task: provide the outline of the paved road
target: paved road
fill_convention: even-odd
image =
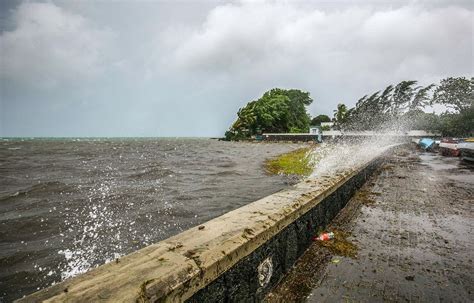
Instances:
[[[338,256],[317,244],[313,245],[291,273],[269,297],[271,301],[349,302],[444,302],[474,302],[474,278],[473,264],[474,252],[474,167],[460,164],[457,159],[445,158],[431,154],[420,154],[415,151],[406,151],[393,156],[380,172],[349,203],[332,224],[331,228],[350,232],[349,241],[358,246],[357,258]],[[305,293],[304,283],[312,289]],[[311,273],[302,276],[301,272]]]

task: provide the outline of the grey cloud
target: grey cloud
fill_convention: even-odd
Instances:
[[[358,97],[401,80],[416,79],[427,84],[448,76],[471,75],[473,70],[473,7],[469,1],[397,1],[394,5],[384,1],[278,1],[192,2],[111,2],[55,1],[38,3],[26,1],[11,12],[8,25],[3,27],[0,38],[1,48],[1,92],[0,135],[165,136],[217,136],[222,134],[232,121],[238,108],[273,87],[299,88],[311,92],[315,100],[310,110],[312,114],[331,114],[338,101],[353,105]],[[1,27],[6,24],[2,15]]]
[[[327,112],[341,100],[352,105],[358,97],[365,93],[405,79],[416,79],[426,84],[450,75],[471,75],[473,68],[472,45],[474,12],[469,7],[436,5],[428,7],[422,3],[376,9],[367,6],[342,8],[335,10],[326,10],[316,6],[310,7],[291,2],[269,2],[257,3],[244,2],[236,4],[220,6],[212,10],[201,27],[175,45],[175,51],[170,53],[177,68],[194,73],[235,75],[243,80],[240,84],[242,89],[251,88],[255,85],[298,85],[313,92],[319,103],[314,103],[313,110]]]
[[[2,32],[0,39],[2,63],[1,74],[2,81],[24,82],[27,86],[36,86],[46,88],[54,88],[68,82],[86,81],[102,73],[108,60],[107,53],[111,51],[111,42],[115,36],[110,30],[94,28],[87,19],[79,15],[66,11],[51,3],[32,3],[28,2],[20,5],[14,12],[13,18],[15,30]]]
[[[177,67],[197,71],[237,72],[247,70],[249,74],[260,68],[271,68],[267,71],[270,78],[274,67],[278,70],[283,64],[289,71],[301,65],[306,69],[315,71],[310,77],[320,78],[333,75],[335,71],[343,69],[348,72],[357,72],[366,67],[364,72],[376,78],[390,70],[395,72],[397,78],[407,76],[403,64],[420,61],[416,68],[425,68],[432,74],[431,68],[442,64],[443,68],[437,71],[442,75],[450,72],[457,73],[467,73],[471,71],[468,62],[472,63],[472,33],[473,11],[460,7],[436,8],[427,10],[417,6],[406,6],[378,11],[368,8],[348,8],[340,11],[328,12],[315,8],[311,10],[290,4],[245,4],[217,7],[210,13],[205,23],[190,36],[184,36],[172,54]],[[425,73],[419,70],[415,73]]]

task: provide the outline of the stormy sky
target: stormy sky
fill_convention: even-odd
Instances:
[[[446,76],[473,76],[474,9],[472,1],[164,1],[29,1],[1,0],[0,5],[0,136],[221,136],[234,119],[238,109],[272,87],[297,88],[310,92],[315,101],[308,109],[311,114],[330,114],[340,101],[352,106],[361,96],[402,80],[414,79],[423,84],[435,83]]]

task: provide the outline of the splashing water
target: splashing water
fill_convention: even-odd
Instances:
[[[398,145],[401,139],[388,135],[385,136],[381,134],[375,137],[366,139],[349,139],[347,137],[344,141],[340,140],[336,142],[323,143],[310,153],[311,164],[315,167],[311,176],[312,177],[323,176],[346,171],[361,166],[382,153],[392,146]]]
[[[133,225],[134,221],[128,223],[120,217],[111,204],[112,189],[115,185],[112,179],[99,184],[89,190],[88,203],[82,208],[65,214],[66,216],[65,223],[68,228],[65,232],[74,238],[72,247],[58,251],[58,254],[63,255],[66,262],[62,265],[61,278],[66,279],[87,271],[94,266],[93,260],[105,259],[106,263],[121,256],[123,251],[121,235],[122,231],[126,225]],[[129,233],[137,232],[130,228]],[[124,207],[124,211],[127,212],[127,207]]]

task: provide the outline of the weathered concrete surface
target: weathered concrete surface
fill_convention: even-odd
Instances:
[[[227,271],[226,282],[230,288],[230,296],[254,291],[263,295],[280,277],[275,274],[266,288],[257,289],[254,275],[252,284],[239,283],[240,279],[245,279],[247,268],[253,273],[264,257],[282,250],[288,251],[280,259],[286,266],[274,270],[288,270],[299,255],[308,247],[314,226],[323,226],[329,222],[346,203],[354,191],[364,183],[367,175],[381,162],[382,152],[379,157],[337,175],[322,177],[300,183],[291,189],[279,192],[219,217],[161,242],[150,246],[84,274],[21,299],[20,302],[87,302],[106,301],[110,302],[157,301],[177,302],[191,298],[196,292],[209,285],[211,291],[207,293],[217,300],[219,292],[211,287],[220,288],[223,284],[218,283],[223,273]],[[292,251],[295,247],[286,245],[285,239],[296,239],[297,251]],[[252,294],[245,298],[252,300],[256,297]],[[324,208],[320,201],[325,201]]]
[[[474,302],[474,278],[473,262],[474,240],[474,215],[473,211],[474,195],[474,168],[462,164],[455,158],[448,158],[427,154],[418,155],[415,151],[407,151],[391,158],[391,163],[384,166],[379,175],[363,188],[360,195],[356,195],[332,223],[330,228],[348,231],[353,235],[348,239],[359,247],[357,259],[334,255],[316,243],[311,246],[290,273],[266,299],[270,302],[294,301],[325,302],[379,302],[383,301],[448,302]]]

